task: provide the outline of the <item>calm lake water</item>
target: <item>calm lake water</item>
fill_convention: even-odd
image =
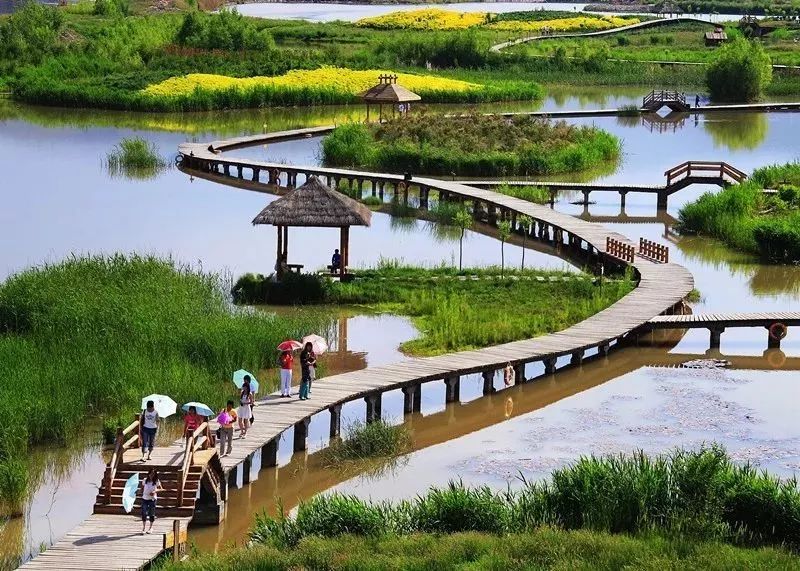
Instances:
[[[582,11],[587,3],[534,2],[459,2],[450,4],[346,4],[326,3],[322,4],[306,3],[249,3],[237,5],[236,9],[244,15],[276,19],[301,19],[314,22],[343,21],[355,21],[363,18],[381,15],[392,12],[435,8],[458,12],[486,12],[499,13],[534,10]],[[740,19],[738,15],[714,15],[703,15],[713,21],[723,21]]]
[[[706,353],[708,334],[699,330],[685,335],[674,348],[627,349],[576,370],[480,399],[480,378],[464,378],[461,402],[445,407],[441,382],[424,386],[422,413],[411,417],[415,450],[390,471],[368,477],[322,469],[315,453],[326,441],[328,417],[320,415],[311,422],[310,454],[290,456],[290,446],[282,446],[280,467],[262,472],[252,485],[233,494],[224,526],[195,530],[192,536],[203,550],[242,540],[255,512],[274,509],[277,494],[289,508],[302,499],[331,488],[377,498],[405,497],[453,478],[505,488],[518,469],[535,479],[585,453],[627,451],[640,447],[653,452],[715,440],[726,444],[736,459],[750,460],[785,476],[796,472],[798,438],[791,407],[798,397],[795,381],[800,340],[791,333],[782,346],[789,358],[783,369],[775,372],[764,358],[765,330],[730,330],[722,336],[722,354],[734,355],[734,370],[693,371],[665,368]],[[73,253],[147,252],[168,255],[211,271],[236,275],[248,271],[269,272],[274,262],[275,236],[272,227],[252,227],[250,221],[274,196],[191,178],[173,168],[144,181],[110,176],[102,160],[121,138],[137,134],[153,142],[170,161],[183,140],[205,140],[300,126],[330,124],[361,117],[362,109],[350,107],[173,115],[87,112],[20,106],[0,99],[0,164],[4,173],[0,219],[0,279],[29,265],[58,260]],[[562,196],[555,208],[602,222],[634,239],[642,235],[670,246],[671,258],[691,270],[703,298],[694,311],[719,311],[796,309],[800,280],[799,268],[765,265],[704,238],[678,238],[670,229],[681,205],[714,188],[691,187],[671,196],[668,213],[656,213],[654,198],[630,194],[623,214],[616,193],[593,193],[589,208],[569,203],[578,196]],[[673,123],[611,118],[573,121],[605,128],[623,138],[625,154],[618,165],[579,178],[624,183],[661,184],[664,170],[686,160],[724,160],[747,172],[764,164],[798,159],[799,115],[754,113],[679,119]],[[0,527],[0,537],[7,557],[30,553],[60,537],[89,513],[102,471],[101,451],[91,447],[68,452],[68,461],[42,450],[40,464],[69,465],[63,472],[41,470],[45,475],[25,517]],[[371,228],[354,230],[352,243],[355,265],[371,265],[388,258],[429,265],[455,262],[459,245],[454,235],[439,225],[375,214]],[[338,317],[337,341],[328,363],[331,373],[402,360],[397,346],[417,333],[406,318],[348,314]],[[645,89],[555,91],[542,103],[480,106],[477,111],[598,108],[638,102]],[[326,230],[292,230],[291,259],[312,269],[325,264],[339,236]],[[319,138],[237,150],[233,154],[305,164],[319,162]],[[486,265],[500,261],[497,241],[475,232],[468,234],[465,264]],[[568,269],[567,263],[549,253],[530,251],[525,257],[530,265]],[[384,398],[384,414],[400,420],[403,396],[397,390]],[[363,403],[354,402],[344,408],[345,422],[363,417]],[[520,248],[506,246],[508,263],[519,261]],[[541,372],[529,366],[528,377]]]

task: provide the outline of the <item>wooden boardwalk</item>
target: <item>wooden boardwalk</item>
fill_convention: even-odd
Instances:
[[[720,348],[721,336],[727,328],[748,328],[757,327],[767,329],[768,348],[773,349],[780,348],[781,339],[786,335],[789,326],[800,325],[800,312],[761,312],[759,313],[708,313],[681,315],[667,315],[657,316],[649,320],[644,327],[649,330],[664,329],[708,329],[710,336],[710,348],[715,349]],[[782,329],[777,336],[773,331],[773,326],[777,326]]]
[[[246,486],[256,470],[277,465],[279,439],[287,430],[293,429],[293,451],[306,450],[309,420],[320,413],[330,418],[330,436],[339,435],[342,404],[360,399],[365,400],[367,421],[380,418],[382,393],[395,390],[403,391],[405,412],[419,411],[422,382],[445,382],[447,403],[458,400],[461,376],[480,372],[485,394],[493,393],[502,382],[498,373],[509,362],[517,369],[517,382],[525,382],[527,363],[543,363],[547,374],[555,373],[560,357],[568,356],[570,365],[579,365],[589,350],[603,355],[656,316],[677,306],[693,288],[692,275],[680,265],[656,262],[637,255],[628,263],[605,252],[610,239],[636,249],[624,236],[592,223],[516,198],[454,182],[414,177],[410,184],[417,186],[424,200],[419,207],[426,208],[430,191],[438,193],[438,200],[469,201],[484,213],[488,223],[496,223],[498,216],[514,219],[527,214],[535,223],[526,229],[514,224],[515,231],[531,231],[531,236],[583,260],[588,266],[631,267],[639,281],[635,289],[612,306],[567,329],[555,333],[481,349],[424,358],[327,377],[314,384],[311,400],[281,399],[275,393],[255,403],[256,420],[244,439],[235,440],[232,453],[220,459],[226,482],[223,498],[227,497],[227,486]],[[139,524],[133,516],[113,515],[94,515],[47,551],[26,564],[23,568],[90,569],[95,564],[110,568],[137,568],[162,553],[164,526],[171,526],[172,518],[157,521],[160,537],[136,535]],[[187,143],[180,146],[183,170],[210,172],[232,183],[242,179],[247,168],[251,184],[261,184],[261,173],[269,173],[270,188],[283,181],[295,186],[298,176],[318,175],[336,182],[344,178],[359,185],[366,180],[382,192],[387,183],[408,199],[405,177],[398,175],[262,162],[219,155],[220,150],[320,133],[328,127],[291,131],[204,144]],[[153,461],[175,468],[181,462],[185,441],[179,439],[171,446],[158,448]],[[102,546],[114,541],[111,556],[98,559]],[[129,469],[138,463],[130,451],[122,464]]]

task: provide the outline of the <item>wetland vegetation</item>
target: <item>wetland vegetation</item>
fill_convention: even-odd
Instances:
[[[181,568],[255,568],[269,556],[279,569],[309,561],[340,561],[340,569],[377,559],[388,563],[390,568],[428,568],[468,560],[478,569],[502,568],[506,562],[523,560],[529,565],[557,568],[583,563],[591,568],[615,569],[650,552],[658,558],[659,564],[697,565],[701,568],[796,566],[796,558],[789,552],[799,548],[800,495],[794,481],[783,481],[751,467],[735,465],[722,449],[713,447],[694,451],[677,450],[667,455],[650,457],[640,452],[628,456],[584,457],[569,466],[555,470],[548,481],[527,482],[517,491],[497,492],[488,487],[470,488],[457,481],[400,503],[376,503],[337,493],[317,496],[300,504],[295,515],[258,516],[251,532],[252,548],[217,556],[203,556]],[[388,553],[399,557],[392,566]]]
[[[106,257],[76,257],[19,272],[0,284],[0,430],[0,493],[8,513],[15,513],[27,490],[27,470],[25,459],[29,446],[63,443],[102,421],[114,426],[128,423],[143,395],[156,392],[171,395],[177,402],[204,401],[216,407],[232,394],[231,372],[243,367],[253,371],[274,366],[274,347],[285,338],[297,337],[320,328],[324,318],[300,310],[291,318],[230,307],[220,278],[170,260],[151,257],[118,255]]]
[[[749,180],[714,193],[705,193],[696,201],[683,207],[680,212],[680,227],[684,232],[709,235],[719,239],[735,249],[757,254],[767,260],[780,263],[793,263],[800,260],[800,163],[791,163],[757,168]],[[777,192],[766,194],[763,189],[768,189]]]
[[[408,172],[414,174],[473,176],[513,176],[583,171],[619,159],[622,144],[618,138],[595,127],[579,127],[567,123],[523,115],[507,118],[499,116],[471,115],[456,118],[439,115],[416,114],[375,125],[352,123],[339,126],[323,140],[323,162],[328,165],[364,168],[381,172]]]
[[[587,274],[533,270],[519,270],[499,267],[458,269],[449,267],[421,268],[388,261],[376,269],[357,270],[355,280],[346,283],[336,282],[314,276],[303,276],[303,281],[314,281],[306,290],[319,293],[319,299],[310,294],[302,302],[365,306],[371,310],[410,316],[421,333],[420,337],[401,345],[403,351],[417,355],[429,355],[488,346],[530,337],[563,329],[607,307],[632,290],[634,284],[627,278],[596,283],[593,277]],[[268,287],[269,278],[250,275],[239,279],[238,284],[251,283],[251,288]],[[253,293],[241,301],[258,302],[258,293]]]

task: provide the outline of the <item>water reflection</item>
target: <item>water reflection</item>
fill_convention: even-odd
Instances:
[[[749,150],[756,149],[766,140],[769,130],[769,122],[765,113],[716,113],[705,116],[702,122],[705,130],[711,137],[715,148],[734,150]]]

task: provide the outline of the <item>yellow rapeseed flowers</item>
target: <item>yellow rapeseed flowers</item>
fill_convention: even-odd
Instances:
[[[209,74],[192,74],[170,78],[159,83],[151,85],[143,90],[146,95],[165,97],[187,95],[198,89],[213,91],[237,88],[245,90],[256,87],[267,86],[290,88],[331,89],[354,95],[371,87],[378,83],[379,75],[392,73],[384,70],[354,70],[332,67],[324,67],[314,70],[293,70],[281,76],[270,77],[262,76],[258,77],[240,78]],[[412,91],[451,91],[459,92],[482,89],[483,85],[457,80],[427,75],[419,75],[400,73],[398,77],[398,83]]]
[[[441,30],[454,30],[470,28],[485,23],[487,19],[487,14],[482,12],[468,13],[462,13],[440,9],[421,9],[419,10],[393,12],[380,16],[361,19],[356,22],[356,26],[385,29]]]
[[[504,31],[537,32],[548,29],[555,33],[591,31],[598,31],[615,28],[638,23],[639,19],[627,19],[613,16],[593,17],[578,16],[571,18],[536,21],[506,20],[494,22],[486,26],[490,29]]]

